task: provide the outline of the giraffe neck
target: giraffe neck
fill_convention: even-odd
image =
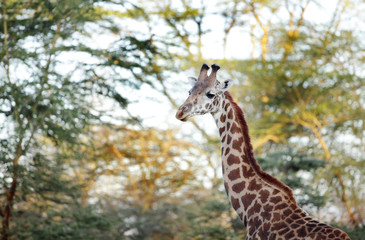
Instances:
[[[221,140],[222,152],[222,165],[224,184],[227,194],[231,202],[232,206],[246,226],[251,223],[256,210],[267,207],[272,208],[272,202],[285,199],[296,206],[296,203],[292,193],[291,189],[286,186],[262,170],[254,157],[249,135],[247,124],[242,111],[234,101],[229,93],[225,92],[224,96],[221,100],[219,110],[212,114],[218,127]]]
[[[229,93],[225,92],[219,104],[219,110],[212,114],[218,127],[222,146],[222,161],[224,185],[232,206],[236,211],[247,228],[247,240],[286,239],[343,239],[350,240],[346,233],[341,230],[316,221],[309,216],[297,205],[290,188],[262,170],[254,157],[246,122],[242,111],[234,101]]]

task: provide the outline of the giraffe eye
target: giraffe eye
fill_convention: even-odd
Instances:
[[[209,92],[205,95],[210,99],[211,99],[215,97],[215,94],[213,94]]]
[[[192,94],[192,90],[189,90],[188,94],[189,93],[190,96]]]

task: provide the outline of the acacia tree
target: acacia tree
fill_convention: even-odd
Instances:
[[[118,209],[118,205],[131,206],[141,209],[142,212],[146,212],[159,205],[173,201],[178,196],[189,190],[185,185],[193,186],[198,174],[199,161],[192,161],[192,159],[198,159],[201,152],[199,148],[195,147],[191,143],[180,140],[175,137],[177,130],[161,130],[148,128],[136,130],[123,126],[104,126],[92,128],[93,142],[92,146],[82,149],[81,155],[85,156],[85,160],[78,161],[73,167],[75,173],[73,177],[83,183],[85,187],[85,196],[92,191],[92,197],[98,197],[102,202],[104,197],[109,201],[108,206],[115,205]],[[110,181],[116,184],[109,187],[115,190],[103,189],[103,181]],[[89,196],[86,196],[85,202]]]
[[[116,103],[123,113],[128,101],[117,89],[116,86],[135,86],[145,80],[141,75],[147,76],[157,71],[152,68],[156,49],[148,37],[121,32],[112,21],[115,16],[138,18],[141,10],[130,4],[124,5],[124,1],[45,1],[0,1],[0,39],[1,43],[0,56],[1,63],[0,72],[1,77],[0,86],[1,143],[0,156],[0,197],[1,235],[2,239],[8,239],[10,233],[20,236],[25,232],[10,229],[21,229],[21,222],[12,221],[17,215],[21,220],[28,206],[33,206],[32,211],[41,218],[51,209],[57,212],[69,204],[75,206],[79,204],[79,185],[66,177],[65,159],[79,159],[77,153],[82,147],[90,125],[101,123],[100,118],[108,109],[99,107],[92,101],[93,97]],[[91,44],[94,31],[118,33],[113,46],[96,47]],[[75,57],[72,64],[65,64],[63,59],[68,54]],[[37,221],[29,218],[23,226],[36,226]],[[118,11],[110,10],[115,3],[123,9]],[[127,120],[128,114],[120,115],[120,121]],[[70,231],[66,234],[73,234],[77,237],[77,231]],[[42,200],[44,204],[31,205]]]

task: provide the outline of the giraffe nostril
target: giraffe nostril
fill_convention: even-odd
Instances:
[[[177,118],[183,121],[186,121],[187,117],[188,119],[189,113],[189,112],[192,108],[192,104],[182,104],[184,105],[180,106],[176,114],[176,118]],[[184,119],[186,120],[183,120]]]
[[[187,104],[186,106],[185,104],[184,111],[184,112],[189,111],[191,110],[192,106],[192,104]]]
[[[180,106],[179,111],[182,111],[180,112],[184,113],[188,111],[192,108],[192,105],[191,104],[188,104]]]

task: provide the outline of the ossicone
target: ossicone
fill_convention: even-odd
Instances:
[[[220,69],[220,66],[216,64],[212,64],[214,65],[211,65],[213,71],[216,72]]]
[[[208,65],[204,63],[201,68],[200,73],[198,79],[198,81],[201,81],[207,78],[207,71],[209,70],[209,66]]]
[[[209,76],[208,79],[208,80],[210,83],[214,83],[216,79],[216,74],[217,72],[220,68],[220,66],[216,64],[212,64],[214,65],[211,65],[212,69],[212,71]]]

